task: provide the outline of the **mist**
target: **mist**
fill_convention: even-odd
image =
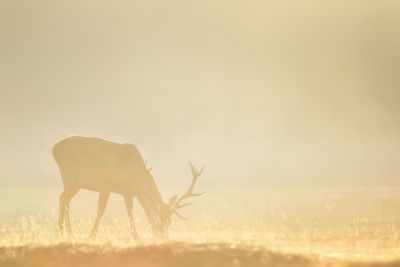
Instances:
[[[243,1],[114,1],[40,1],[1,1],[0,6],[0,184],[58,184],[60,179],[51,152],[52,146],[63,137],[74,134],[100,137],[118,142],[135,144],[153,169],[153,175],[160,184],[169,185],[185,182],[190,175],[187,161],[207,165],[202,185],[331,186],[400,186],[400,81],[398,73],[400,66],[400,4],[396,1],[309,1],[303,2]]]

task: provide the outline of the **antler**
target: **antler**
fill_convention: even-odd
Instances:
[[[205,193],[206,192],[198,193],[193,193],[193,189],[196,183],[198,178],[202,173],[204,169],[204,164],[200,171],[197,171],[193,165],[189,162],[189,163],[191,170],[193,176],[191,184],[187,192],[183,195],[174,203],[172,207],[172,211],[179,217],[183,219],[187,219],[186,218],[180,215],[177,211],[177,209],[182,208],[184,207],[192,204],[192,202],[181,204],[182,201],[188,198],[193,197],[199,196]]]

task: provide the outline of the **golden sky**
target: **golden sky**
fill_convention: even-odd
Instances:
[[[191,160],[198,164],[205,163],[208,171],[205,183],[309,185],[385,185],[399,184],[400,162],[400,3],[396,1],[119,1],[19,1],[3,0],[0,5],[0,179],[6,183],[17,181],[52,182],[59,179],[50,151],[53,144],[64,136],[76,133],[136,144],[153,167],[156,179],[165,184],[189,175],[186,161]]]

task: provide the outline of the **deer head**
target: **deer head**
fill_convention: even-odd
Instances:
[[[182,208],[192,204],[194,202],[182,203],[184,200],[204,194],[206,192],[198,193],[194,193],[193,190],[198,178],[202,173],[204,169],[204,165],[199,172],[191,163],[189,163],[192,174],[192,181],[190,185],[188,190],[179,198],[175,195],[169,199],[169,203],[162,203],[160,208],[160,212],[158,224],[158,231],[162,236],[166,236],[167,230],[171,222],[171,218],[175,213],[179,218],[184,219],[188,219],[182,215],[177,211]]]

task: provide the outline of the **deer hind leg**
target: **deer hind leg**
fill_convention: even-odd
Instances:
[[[59,226],[59,236],[63,235],[64,231],[64,221],[66,224],[68,234],[72,234],[71,226],[70,222],[69,213],[69,206],[71,198],[80,190],[78,189],[68,188],[64,188],[64,191],[60,194],[59,199],[59,218],[58,222]]]
[[[98,208],[97,212],[97,216],[92,230],[90,236],[90,238],[94,238],[96,237],[96,233],[101,219],[104,213],[106,206],[110,193],[111,192],[100,192],[99,197]]]
[[[132,197],[130,197],[124,196],[125,205],[128,216],[130,223],[130,228],[132,236],[136,241],[140,240],[136,230],[134,217],[133,212],[133,201]]]

